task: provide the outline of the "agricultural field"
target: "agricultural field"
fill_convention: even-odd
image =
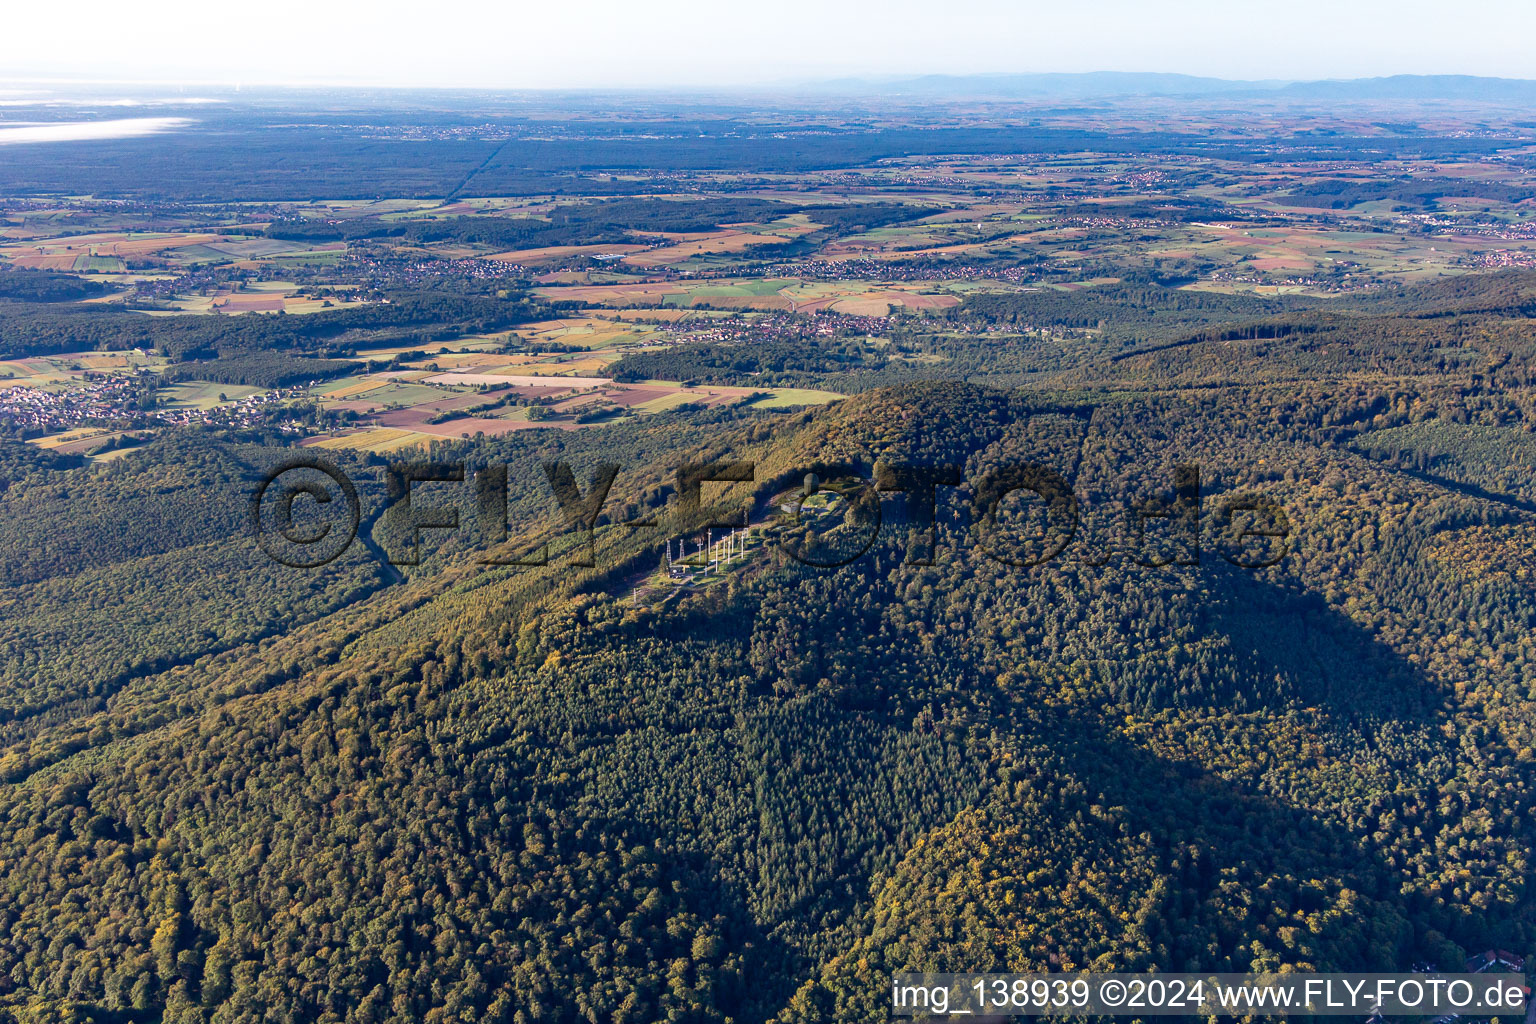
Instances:
[[[187,246],[199,245],[216,241],[218,236],[202,234],[174,233],[124,233],[106,232],[51,238],[34,238],[23,242],[0,244],[0,261],[19,268],[65,271],[103,269],[122,269],[121,260],[130,258],[146,257]],[[93,267],[77,263],[94,259],[110,261],[112,266]]]
[[[777,409],[822,405],[841,400],[844,396],[833,392],[811,389],[802,389],[786,388],[772,390],[763,398],[754,399],[751,403],[754,408]]]
[[[1527,230],[1518,173],[1472,161],[1320,167],[1300,163],[1212,161],[1180,196],[1171,199],[1165,183],[1190,177],[1181,160],[1161,154],[1141,163],[1105,154],[980,158],[918,157],[834,173],[714,178],[726,192],[673,197],[614,199],[574,196],[333,199],[226,207],[204,216],[192,208],[159,219],[175,230],[146,230],[85,198],[12,211],[0,218],[0,266],[80,279],[82,306],[127,310],[148,320],[300,316],[322,322],[356,311],[387,325],[390,295],[447,280],[477,296],[537,303],[543,313],[492,325],[472,318],[342,330],[308,353],[353,367],[279,390],[240,379],[167,381],[157,389],[163,416],[256,417],[305,417],[305,443],[386,452],[479,433],[600,427],[638,417],[731,407],[763,413],[834,401],[850,391],[846,373],[947,373],[975,358],[954,351],[958,339],[1000,332],[971,311],[1007,305],[1049,310],[1054,297],[1107,294],[1150,276],[1170,289],[1220,297],[1317,300],[1503,267],[1536,266],[1536,232]],[[11,359],[0,363],[0,385],[15,393],[68,394],[87,386],[87,374],[165,373],[177,357],[145,349],[141,355],[105,352]],[[1101,322],[1019,313],[1006,326],[1049,347],[1048,365],[1071,365],[1108,340]],[[839,352],[796,367],[806,348],[836,343]],[[602,218],[608,209],[625,210],[621,227]],[[1370,187],[1386,188],[1399,199],[1371,198]],[[696,207],[711,213],[675,228]],[[509,237],[550,244],[497,245]]]
[[[425,445],[444,436],[417,432],[406,429],[372,428],[341,433],[304,442],[308,446],[323,450],[342,450],[377,453],[382,454]]]
[[[715,280],[695,282],[653,282],[540,288],[538,293],[553,300],[572,300],[600,305],[612,309],[672,308],[697,306],[712,309],[789,311],[808,314],[824,309],[862,315],[886,315],[891,309],[920,310],[948,308],[959,304],[959,297],[941,292],[934,283],[921,282],[886,285],[861,281],[805,281],[793,277],[762,280]]]
[[[95,445],[117,435],[114,431],[95,427],[81,427],[60,432],[34,441],[38,448],[51,451],[69,452]]]
[[[659,240],[664,243],[655,248],[626,254],[621,262],[639,268],[669,267],[684,264],[702,257],[721,255],[747,254],[755,248],[787,244],[796,238],[814,232],[819,227],[802,218],[800,223],[774,222],[755,231],[727,230],[697,234],[670,235],[658,233]]]
[[[773,409],[820,405],[844,397],[839,393],[810,389],[715,386],[656,380],[628,383],[583,374],[587,362],[579,360],[565,363],[511,362],[437,372],[426,370],[393,371],[348,376],[317,385],[305,394],[326,414],[346,414],[346,426],[305,439],[305,446],[381,452],[481,434],[494,436],[522,430],[596,428],[618,418],[659,414],[683,408],[743,407]],[[213,385],[188,386],[187,396],[206,394]],[[612,410],[609,416],[588,417],[597,410]]]
[[[645,326],[628,323],[616,318],[580,317],[530,323],[519,328],[517,333],[530,346],[535,348],[555,343],[565,347],[581,348],[589,351],[634,345],[644,345],[655,340],[658,334]]]
[[[162,403],[173,408],[210,409],[222,404],[239,401],[252,396],[264,393],[265,389],[243,385],[204,381],[186,381],[172,384],[160,390],[159,397]]]
[[[243,285],[237,290],[221,289],[175,297],[165,304],[167,308],[148,311],[152,315],[161,315],[169,312],[182,313],[237,315],[250,312],[302,314],[349,308],[362,303],[337,296],[320,298],[305,294],[296,283],[281,281],[261,281]]]

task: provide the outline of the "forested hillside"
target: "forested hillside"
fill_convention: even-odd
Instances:
[[[237,319],[207,315],[158,320],[134,312],[80,303],[58,303],[38,308],[31,304],[0,302],[0,358],[14,358],[89,348],[106,350],[159,349],[177,359],[210,358],[290,349],[344,350],[361,340],[388,340],[414,344],[504,327],[538,317],[545,310],[520,296],[510,300],[428,293],[405,293],[392,296],[389,302],[298,317],[248,317]]]
[[[93,469],[25,465],[5,493],[13,686],[6,691],[3,986],[12,1011],[173,1020],[882,1020],[891,969],[1385,968],[1536,941],[1531,910],[1533,661],[1528,518],[1485,472],[1479,498],[1372,456],[1402,429],[1375,422],[1398,399],[1365,385],[1325,403],[1286,389],[1093,399],[944,384],[875,390],[817,413],[680,415],[596,432],[465,441],[432,455],[509,466],[513,546],[531,547],[560,522],[539,462],[569,459],[582,486],[596,460],[623,464],[595,534],[596,567],[489,568],[472,527],[427,545],[423,565],[387,574],[361,548],[319,573],[273,566],[233,524],[263,453],[193,440]],[[918,537],[890,499],[880,536],[863,559],[825,570],[762,554],[715,586],[655,607],[635,606],[625,579],[658,561],[660,535],[618,524],[675,507],[673,468],[710,459],[755,461],[757,482],[707,496],[718,513],[764,500],[807,467],[905,462],[960,465],[969,484],[941,489],[935,565],[906,564]],[[1004,565],[969,502],[991,465],[1051,465],[1075,482],[1085,528],[1061,557],[1033,569]],[[1148,568],[1125,511],[1173,487],[1173,462],[1199,464],[1206,519],[1201,563]],[[1251,491],[1270,496],[1295,525],[1289,555],[1267,570],[1231,566],[1212,516],[1224,501]],[[80,495],[63,535],[29,531],[28,511],[63,490]],[[157,525],[140,535],[103,534],[94,509],[130,503]],[[53,649],[27,617],[44,603],[84,616]],[[144,567],[171,574],[191,604],[167,603]],[[1468,413],[1420,395],[1418,421]],[[70,569],[50,550],[91,550],[90,566]],[[292,623],[281,645],[263,637],[274,611]],[[161,658],[134,653],[150,637]]]

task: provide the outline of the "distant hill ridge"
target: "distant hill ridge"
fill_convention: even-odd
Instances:
[[[1141,96],[1191,96],[1245,98],[1267,95],[1288,99],[1369,100],[1379,99],[1466,100],[1481,102],[1529,102],[1536,99],[1536,81],[1464,75],[1402,75],[1353,79],[1301,80],[1235,80],[1179,74],[1101,71],[1082,73],[931,75],[834,80],[813,85],[817,91],[858,92],[876,89],[891,95],[928,96],[991,96],[1001,98],[1048,97],[1075,98]]]

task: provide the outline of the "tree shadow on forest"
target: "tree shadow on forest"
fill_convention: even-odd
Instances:
[[[1316,813],[1214,773],[1197,762],[1167,759],[1114,734],[1116,721],[1093,721],[1070,711],[1056,711],[1036,738],[1104,804],[1125,808],[1125,832],[1141,836],[1161,866],[1182,865],[1173,876],[1177,905],[1186,916],[1183,926],[1227,937],[1226,949],[1239,954],[1266,927],[1268,948],[1281,954],[1265,900],[1298,914],[1316,915],[1332,907],[1342,909],[1342,889],[1364,897],[1350,912],[1309,918],[1323,924],[1308,940],[1323,950],[1334,970],[1406,970],[1413,957],[1444,955],[1444,949],[1425,946],[1426,935],[1433,930],[1469,949],[1515,939],[1516,920],[1404,891],[1405,869],[1392,865],[1385,852]],[[1217,964],[1207,961],[1162,964],[1170,970],[1219,969]],[[1233,962],[1226,970],[1248,970],[1248,962]],[[1223,907],[1231,913],[1227,921],[1220,920]]]
[[[1325,950],[1333,969],[1404,970],[1413,956],[1436,952],[1423,946],[1427,934],[1435,930],[1468,947],[1499,941],[1510,934],[1511,922],[1402,891],[1406,876],[1378,845],[1362,841],[1341,823],[1239,781],[1221,777],[1196,761],[1162,757],[1121,737],[1113,711],[1085,704],[1053,708],[1037,705],[1026,719],[1015,718],[1005,706],[1022,695],[992,691],[998,728],[1011,719],[1032,723],[1013,740],[1046,753],[1037,771],[1068,771],[1110,806],[1124,807],[1128,835],[1145,835],[1146,849],[1170,875],[1175,922],[1212,936],[1232,962],[1164,963],[1167,969],[1249,969],[1240,955],[1262,933],[1268,948],[1280,954],[1268,908],[1283,909],[1291,925],[1305,915],[1318,915],[1324,930],[1307,941]],[[1337,721],[1353,723],[1367,744],[1379,723],[1427,726],[1438,718],[1443,691],[1424,671],[1322,599],[1225,566],[1204,568],[1210,601],[1200,612],[1199,631],[1227,636],[1239,669],[1254,678],[1273,681],[1272,711],[1297,703],[1321,708]],[[746,639],[752,634],[751,611],[736,600],[697,604],[669,621],[669,635]],[[871,705],[850,691],[837,697],[847,714],[888,712],[893,732],[915,729],[909,714],[926,696],[886,690],[873,678],[845,682],[847,691],[877,690],[885,696]],[[768,988],[785,999],[793,989],[790,976],[806,967],[791,948],[773,947],[780,969],[761,973]],[[744,921],[752,920],[739,892],[721,885],[718,898]],[[1353,913],[1323,914],[1341,905],[1345,888],[1363,897]],[[814,749],[823,735],[811,728],[799,733],[800,743]],[[879,873],[848,861],[840,871]],[[854,663],[861,653],[844,649],[840,662]],[[953,645],[956,665],[965,660],[965,645]],[[796,635],[807,644],[817,631],[809,626]],[[978,747],[972,756],[986,761],[996,752]],[[955,687],[951,679],[935,682],[935,693]],[[1430,729],[1435,747],[1451,742]],[[654,629],[628,624],[637,635]]]
[[[1319,596],[1262,581],[1239,571],[1222,568],[1209,572],[1211,599],[1201,608],[1204,631],[1228,637],[1239,671],[1250,676],[1273,681],[1272,707],[1292,701],[1322,707],[1368,731],[1373,724],[1391,720],[1420,725],[1432,721],[1443,701],[1442,689],[1425,672]]]
[[[609,822],[604,830],[632,844],[642,844],[664,854],[666,881],[680,885],[691,910],[706,922],[716,916],[723,920],[719,958],[738,955],[744,971],[737,984],[722,975],[716,976],[715,1007],[728,1017],[737,1020],[766,1020],[774,1016],[803,982],[807,966],[803,956],[759,922],[747,903],[744,888],[726,881],[727,873],[719,862],[704,853],[680,848],[677,834],[629,817]]]

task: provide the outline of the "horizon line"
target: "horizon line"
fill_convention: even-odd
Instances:
[[[115,75],[97,77],[71,72],[0,75],[0,95],[10,86],[66,86],[177,89],[193,88],[226,90],[238,93],[248,89],[312,90],[323,89],[351,89],[402,92],[438,92],[564,94],[640,93],[743,94],[821,90],[835,87],[952,80],[957,82],[1017,79],[1077,79],[1104,77],[1181,79],[1269,91],[1300,85],[1373,83],[1397,80],[1461,80],[1469,83],[1536,84],[1536,79],[1460,72],[1417,71],[1355,76],[1234,78],[1191,71],[1092,69],[1076,71],[887,71],[830,76],[766,79],[754,82],[613,83],[596,85],[515,85],[388,82],[361,78],[334,77],[289,79],[220,78],[203,76],[138,78]]]

